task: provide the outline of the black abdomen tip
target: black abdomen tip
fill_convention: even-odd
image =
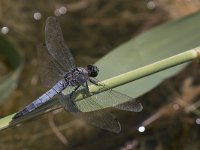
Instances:
[[[13,119],[16,119],[23,116],[29,112],[26,108],[24,109],[23,110],[16,113],[13,117]]]

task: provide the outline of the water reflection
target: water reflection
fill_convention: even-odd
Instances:
[[[35,12],[33,17],[34,17],[35,20],[39,20],[43,17],[42,16],[40,12]]]
[[[1,28],[1,33],[3,34],[7,34],[9,32],[9,28],[5,26]]]
[[[144,132],[145,131],[145,127],[144,126],[140,126],[138,129],[139,132]]]

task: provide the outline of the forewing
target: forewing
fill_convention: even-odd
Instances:
[[[116,105],[112,106],[118,109],[129,111],[137,112],[141,112],[143,108],[142,104],[136,99],[133,98],[119,92],[114,90],[109,90],[111,91],[106,91],[111,95],[109,96],[113,97],[113,100],[118,103],[122,101],[122,100],[125,101],[126,101],[126,102]]]
[[[64,108],[68,111],[69,111],[77,117],[88,123],[100,128],[107,130],[111,132],[118,133],[121,131],[121,127],[119,122],[111,113],[107,112],[104,110],[102,110],[102,108],[99,104],[95,102],[94,97],[89,97],[85,98],[85,102],[78,106],[77,107],[76,102],[75,104],[71,98],[70,100],[69,97],[64,97],[67,98],[68,98],[67,102],[65,104]],[[99,108],[97,111],[85,112],[81,112],[81,109],[88,110],[88,111],[91,110],[92,107]]]
[[[75,66],[74,59],[69,49],[65,43],[63,37],[61,28],[55,17],[48,17],[46,21],[45,32],[45,42],[47,46],[49,52],[53,57],[54,58],[60,63],[60,65],[67,69],[68,71],[74,68],[75,68]]]
[[[143,107],[141,103],[135,99],[133,99],[133,98],[121,93],[114,90],[108,90],[106,91],[101,93],[95,94],[93,95],[97,98],[98,102],[98,103],[102,104],[105,108],[106,106],[108,107],[112,107],[122,110],[129,111],[138,112],[142,111]]]
[[[40,78],[43,84],[46,86],[50,88],[57,82],[61,79],[62,79],[64,75],[66,70],[49,54],[45,45],[46,44],[40,44],[38,47],[38,62]]]
[[[108,87],[106,91],[99,93],[93,93],[93,97],[96,97],[98,103],[100,103],[104,108],[107,107],[113,107],[122,110],[129,111],[138,112],[142,111],[143,107],[141,103],[135,99],[119,92],[114,90],[110,89],[109,90]],[[103,87],[101,88],[107,88],[106,87],[107,86],[102,83],[96,78],[90,78],[94,81],[101,86]]]

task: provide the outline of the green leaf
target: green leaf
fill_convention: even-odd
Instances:
[[[11,71],[5,75],[0,78],[0,103],[4,102],[4,101],[6,98],[16,87],[18,80],[22,67],[22,59],[21,55],[17,49],[9,43],[6,39],[1,36],[0,37],[0,52],[5,56],[6,60],[11,68],[12,71]]]
[[[173,21],[157,27],[152,30],[148,31],[133,39],[120,46],[111,52],[101,59],[96,63],[100,69],[100,73],[98,77],[101,80],[103,80],[126,72],[146,65],[163,59],[185,51],[191,49],[200,45],[200,36],[199,32],[200,28],[200,12],[195,14],[179,20]],[[187,65],[185,64],[151,75],[128,84],[116,88],[117,90],[130,96],[135,98],[140,96],[146,93],[161,83],[165,79],[171,77],[177,73]]]

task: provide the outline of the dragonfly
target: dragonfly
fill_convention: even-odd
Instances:
[[[81,119],[93,125],[112,132],[117,133],[121,132],[121,127],[120,123],[116,117],[111,113],[103,109],[103,105],[109,104],[110,106],[118,109],[127,111],[140,112],[143,108],[142,104],[138,101],[126,95],[112,89],[109,89],[101,93],[93,93],[89,91],[88,84],[93,84],[96,86],[105,86],[100,83],[96,78],[99,73],[99,67],[90,64],[85,67],[76,67],[75,62],[70,50],[66,44],[64,40],[61,28],[56,18],[54,17],[48,17],[46,21],[45,30],[45,40],[44,44],[40,45],[38,50],[38,54],[40,62],[41,68],[41,77],[43,84],[50,88],[50,89],[38,98],[20,110],[14,115],[13,119],[17,119],[22,117],[33,111],[37,111],[37,109],[44,105],[48,102],[52,100],[54,96],[60,95],[60,103],[65,110],[70,112]],[[86,96],[80,105],[75,101],[76,97],[76,93],[81,93]],[[71,89],[67,96],[62,93],[64,89]],[[120,104],[123,99],[124,103]],[[94,107],[96,110],[91,111]]]

